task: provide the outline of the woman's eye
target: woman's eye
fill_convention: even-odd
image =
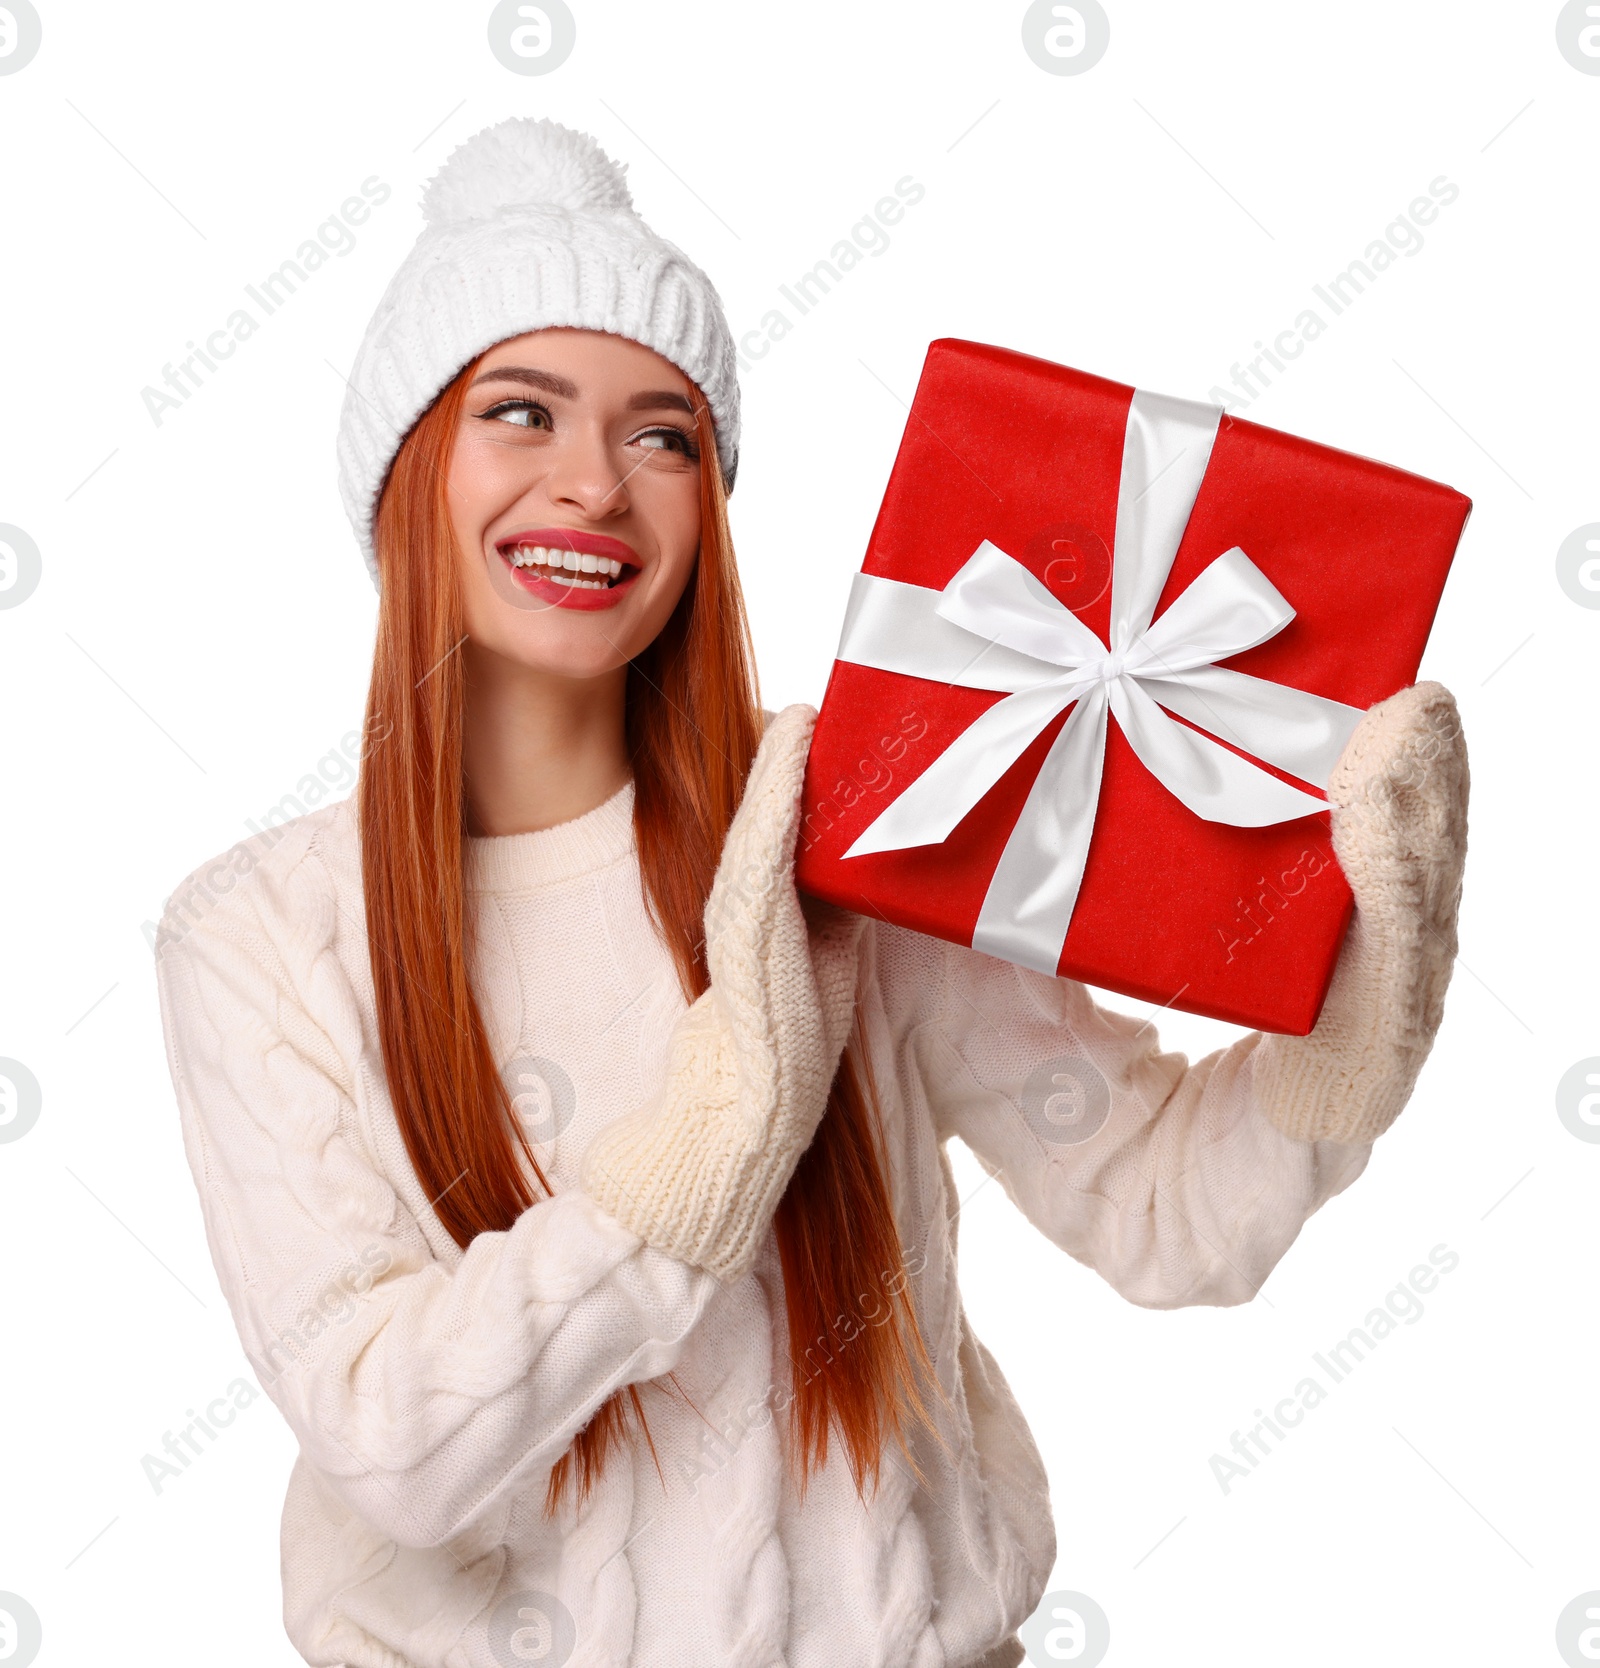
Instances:
[[[550,426],[551,420],[549,410],[536,402],[522,400],[508,400],[496,404],[481,414],[485,419],[499,421],[509,425],[530,428],[541,428]]]
[[[637,437],[638,441],[649,449],[675,451],[686,457],[693,458],[698,454],[693,437],[684,431],[671,425],[645,431]]]

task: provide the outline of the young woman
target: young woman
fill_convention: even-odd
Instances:
[[[214,1261],[250,1360],[301,1444],[282,1520],[285,1625],[308,1663],[359,1668],[512,1668],[521,1664],[1011,1666],[1055,1558],[1044,1467],[999,1368],[965,1321],[956,1276],[957,1201],[944,1143],[959,1134],[1044,1234],[1141,1306],[1247,1302],[1314,1211],[1353,1181],[1409,1094],[1437,1027],[1454,951],[1468,776],[1453,700],[1436,684],[1401,691],[1362,720],[1333,779],[1334,843],[1358,903],[1322,1020],[1308,1038],[1250,1035],[1194,1064],[1161,1050],[1153,1027],[1098,1008],[1083,987],[796,897],[791,868],[812,709],[761,712],[725,514],[740,432],[732,339],[709,280],[635,215],[621,172],[582,134],[519,119],[470,140],[429,187],[426,230],[380,305],[353,374],[339,441],[343,491],[382,598],[358,794],[242,843],[179,886],[164,917],[158,969],[169,1056]],[[1045,1147],[1025,1105],[1028,1080],[1051,1061],[1107,1085],[1106,1120],[1091,1140]]]

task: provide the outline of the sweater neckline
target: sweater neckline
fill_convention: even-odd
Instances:
[[[634,845],[633,815],[634,785],[631,778],[615,794],[595,808],[575,818],[540,830],[497,836],[465,836],[463,855],[465,889],[474,892],[504,893],[542,886],[590,873],[630,855]]]

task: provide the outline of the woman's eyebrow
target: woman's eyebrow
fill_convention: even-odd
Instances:
[[[557,374],[529,367],[507,365],[486,370],[474,379],[473,386],[495,381],[513,382],[537,388],[562,398],[576,399],[580,393],[575,383]],[[636,393],[627,401],[626,408],[631,411],[669,409],[680,410],[690,415],[694,415],[694,407],[689,398],[680,392],[669,390],[652,390]]]
[[[694,415],[694,407],[686,396],[674,391],[660,390],[637,393],[628,400],[626,408],[631,411],[670,408]]]
[[[471,387],[494,381],[507,381],[535,387],[563,398],[574,399],[578,396],[577,386],[569,380],[556,374],[532,368],[516,366],[499,366],[481,373],[474,381]]]

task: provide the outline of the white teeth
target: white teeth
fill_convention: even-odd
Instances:
[[[588,588],[605,588],[606,580],[620,577],[624,569],[623,561],[616,559],[540,546],[518,545],[511,550],[508,557],[514,567],[523,568],[534,566],[547,567],[555,574],[593,574],[607,577],[592,581],[561,580],[562,583],[582,583]]]

